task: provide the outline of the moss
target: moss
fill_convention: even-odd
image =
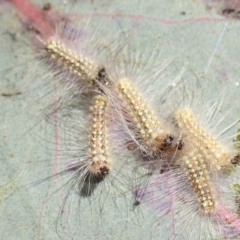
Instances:
[[[240,217],[240,184],[236,183],[234,184],[233,185],[233,189],[235,192],[235,202],[237,206],[237,208],[236,212],[238,217]]]
[[[236,196],[240,196],[240,184],[238,183],[234,183],[236,184],[232,184],[234,185],[232,186],[234,191],[235,191]]]
[[[237,135],[236,138],[232,141],[237,142],[235,145],[236,148],[240,148],[240,126],[237,131]],[[239,122],[240,124],[240,119]]]
[[[228,164],[230,165],[226,166],[226,172],[229,174],[236,172],[237,168],[237,165],[235,164]]]

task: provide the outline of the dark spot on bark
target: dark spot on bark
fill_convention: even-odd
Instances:
[[[45,5],[44,3],[43,9],[44,11],[48,11],[52,9],[52,5],[50,3],[46,3]]]

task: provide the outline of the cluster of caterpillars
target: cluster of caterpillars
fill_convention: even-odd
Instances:
[[[196,203],[204,215],[213,214],[217,205],[212,186],[211,177],[214,171],[220,171],[229,164],[239,162],[239,155],[233,156],[205,129],[200,124],[194,112],[189,108],[181,108],[176,110],[173,117],[174,121],[167,122],[164,118],[159,118],[151,107],[147,105],[141,94],[136,89],[134,85],[134,79],[125,78],[115,79],[109,79],[108,75],[104,67],[94,63],[83,56],[73,52],[57,40],[52,39],[45,42],[44,47],[47,56],[59,66],[78,78],[81,84],[85,84],[91,87],[91,104],[90,108],[91,120],[89,124],[89,137],[88,168],[89,174],[97,178],[102,179],[110,173],[112,168],[108,150],[108,126],[109,124],[108,113],[110,106],[107,95],[101,87],[101,84],[107,85],[116,94],[118,99],[127,118],[126,122],[131,122],[131,129],[137,142],[144,150],[144,154],[156,159],[157,155],[160,161],[165,161],[164,156],[171,159],[171,164],[180,167],[187,177],[189,184],[196,199]],[[174,122],[176,126],[172,127],[170,125]]]
[[[50,59],[55,66],[68,72],[68,74],[77,78],[78,84],[85,84],[89,91],[91,96],[89,109],[90,113],[89,138],[88,144],[89,150],[86,165],[87,171],[87,175],[96,179],[102,179],[109,174],[111,168],[111,164],[108,153],[108,143],[107,128],[108,122],[107,118],[108,104],[108,98],[102,93],[101,89],[97,86],[96,82],[102,82],[107,79],[104,69],[83,56],[74,52],[58,40],[50,39],[44,43],[44,48],[46,51],[46,55],[47,59]]]

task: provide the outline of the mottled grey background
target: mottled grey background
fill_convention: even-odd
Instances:
[[[34,129],[34,125],[39,125],[39,113],[42,109],[41,104],[34,104],[41,96],[41,91],[38,96],[29,92],[19,95],[13,95],[24,89],[19,79],[28,78],[31,82],[30,74],[25,75],[26,69],[34,71],[35,65],[24,60],[21,66],[21,59],[26,59],[25,55],[32,53],[31,44],[28,34],[23,31],[14,7],[0,3],[0,36],[2,44],[0,48],[0,67],[1,71],[0,92],[1,113],[0,118],[0,152],[0,212],[1,216],[0,225],[0,238],[12,240],[21,239],[60,239],[56,232],[56,221],[64,196],[63,178],[46,180],[41,184],[32,183],[53,174],[54,144],[54,135],[52,127]],[[211,5],[211,1],[184,0],[157,0],[140,1],[128,0],[57,1],[51,0],[53,9],[62,11],[68,9],[70,4],[77,15],[87,19],[91,12],[93,22],[102,22],[112,26],[109,31],[123,28],[137,30],[145,45],[143,51],[154,46],[157,40],[161,39],[161,58],[159,62],[169,59],[175,59],[170,71],[167,76],[176,76],[184,64],[199,77],[200,81],[208,81],[209,87],[218,90],[219,83],[229,88],[229,105],[234,99],[231,89],[236,89],[240,81],[239,63],[240,57],[239,47],[240,43],[240,25],[238,21],[218,15],[218,9],[207,10],[205,3]],[[80,220],[73,222],[73,226],[79,226],[78,230],[70,236],[62,235],[64,239],[109,239],[113,240],[126,239],[150,239],[152,227],[156,220],[155,214],[151,214],[152,207],[142,204],[133,211],[131,192],[123,196],[118,193],[111,193],[110,200],[104,198],[109,194],[99,191],[101,203],[105,203],[105,212],[99,213],[100,205],[98,199],[90,205],[87,199],[81,200],[81,207],[74,206],[75,216],[79,216]],[[239,117],[237,109],[228,122]],[[68,212],[60,213],[64,222],[68,217]],[[47,1],[38,1],[33,2],[41,5]],[[62,189],[53,195],[53,191],[58,188]],[[65,230],[68,231],[68,225],[64,224]],[[173,238],[169,232],[169,239]],[[14,94],[7,97],[6,94]]]

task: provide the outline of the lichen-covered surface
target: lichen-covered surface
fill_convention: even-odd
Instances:
[[[62,239],[109,239],[113,240],[126,239],[150,239],[152,226],[156,219],[154,214],[150,214],[151,209],[145,205],[133,206],[134,201],[131,193],[113,192],[108,200],[109,192],[99,192],[100,196],[89,203],[88,198],[83,198],[80,205],[72,205],[71,213],[75,211],[74,217],[68,215],[68,210],[61,208],[67,191],[64,187],[64,178],[46,178],[54,175],[61,159],[58,159],[58,147],[61,143],[56,128],[46,126],[37,130],[33,129],[38,126],[42,104],[33,104],[36,99],[33,93],[23,92],[18,85],[18,79],[26,79],[25,70],[30,68],[34,74],[36,64],[31,62],[20,64],[21,55],[33,54],[30,38],[19,22],[19,16],[13,6],[0,1],[0,35],[5,49],[1,49],[0,60],[1,71],[0,92],[0,152],[0,239]],[[87,19],[91,16],[93,21],[107,23],[109,32],[124,28],[138,31],[138,37],[147,40],[142,48],[143,52],[160,40],[162,53],[159,62],[169,59],[174,59],[173,67],[168,76],[176,77],[185,64],[202,81],[207,81],[210,88],[214,89],[217,79],[221,84],[226,83],[229,88],[229,107],[236,100],[236,96],[231,96],[232,90],[239,87],[240,77],[239,65],[240,55],[239,41],[240,23],[237,19],[226,18],[217,11],[209,11],[207,1],[182,0],[178,1],[174,0],[142,1],[138,0],[64,1],[51,0],[53,10],[62,11],[67,9],[78,18]],[[237,119],[240,111],[237,111],[228,118],[229,123]],[[34,3],[42,5],[43,1],[32,0]],[[45,93],[38,92],[40,99]],[[28,73],[29,81],[34,81]],[[174,237],[169,232],[169,240]],[[61,233],[67,231],[69,235]],[[71,223],[67,220],[72,218]],[[80,197],[76,195],[75,199]]]

